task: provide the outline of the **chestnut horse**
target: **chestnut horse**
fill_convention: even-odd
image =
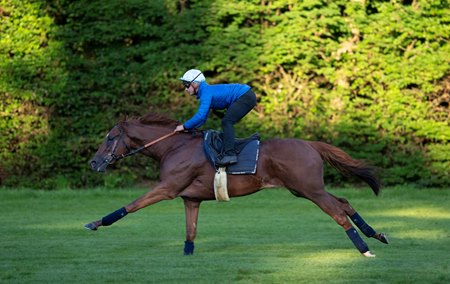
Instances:
[[[193,254],[200,202],[215,199],[213,184],[215,169],[207,159],[203,151],[203,136],[190,133],[177,133],[173,132],[178,122],[158,114],[148,114],[140,118],[120,122],[111,129],[90,163],[93,170],[103,173],[107,166],[124,157],[139,152],[152,158],[160,163],[160,182],[150,191],[129,204],[97,221],[84,225],[87,229],[96,230],[101,226],[108,226],[122,218],[129,213],[133,213],[145,207],[161,201],[180,197],[184,200],[186,223],[186,239],[184,249],[185,255]],[[264,188],[284,187],[296,196],[309,199],[335,220],[345,231],[358,250],[365,256],[374,256],[352,225],[348,217],[367,237],[376,239],[387,244],[387,237],[382,233],[378,233],[362,219],[346,199],[336,197],[324,190],[323,171],[323,161],[327,162],[340,172],[348,176],[356,176],[368,184],[377,196],[380,190],[380,184],[372,167],[366,166],[363,161],[353,159],[341,149],[325,143],[306,141],[298,139],[272,139],[261,142],[256,174],[250,175],[228,175],[227,180],[229,197],[237,197],[252,194]]]

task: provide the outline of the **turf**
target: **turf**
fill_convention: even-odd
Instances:
[[[296,198],[286,191],[278,189],[266,190],[250,196],[232,199],[229,203],[205,202],[201,205],[195,256],[183,256],[183,244],[185,236],[183,200],[178,199],[159,203],[128,216],[111,226],[93,232],[83,229],[84,224],[108,214],[133,200],[145,192],[141,189],[72,191],[0,190],[1,219],[0,266],[0,283],[381,283],[450,283],[449,251],[450,243],[450,190],[402,188],[386,188],[380,197],[375,197],[369,189],[331,189],[333,194],[347,198],[364,219],[378,231],[387,233],[391,243],[388,245],[363,237],[377,258],[365,258],[360,255],[340,227],[311,202]]]

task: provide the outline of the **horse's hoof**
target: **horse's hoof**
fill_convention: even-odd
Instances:
[[[185,241],[184,251],[184,255],[186,256],[189,255],[193,255],[194,251],[194,242],[189,241]]]
[[[95,231],[99,228],[98,227],[95,223],[96,222],[91,222],[93,223],[86,224],[84,227],[84,228],[90,230]]]
[[[371,253],[372,252],[368,251],[364,253],[363,252],[363,256],[368,257],[376,257],[376,255]]]
[[[386,244],[390,244],[389,243],[387,236],[383,233],[380,233],[377,239],[381,242]]]

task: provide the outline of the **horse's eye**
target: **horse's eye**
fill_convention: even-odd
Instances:
[[[113,142],[113,141],[115,137],[110,137],[108,134],[107,138],[107,142],[106,140],[108,146],[109,145]]]

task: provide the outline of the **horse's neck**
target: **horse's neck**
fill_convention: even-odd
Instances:
[[[132,140],[136,144],[140,147],[152,142],[172,132],[173,130],[168,128],[160,127],[154,127],[146,125],[139,126],[141,127],[136,127],[132,133],[129,133]],[[150,156],[155,159],[159,160],[169,151],[174,148],[178,147],[178,145],[184,143],[177,134],[159,141],[144,150],[143,153]],[[178,137],[178,139],[175,138]]]

